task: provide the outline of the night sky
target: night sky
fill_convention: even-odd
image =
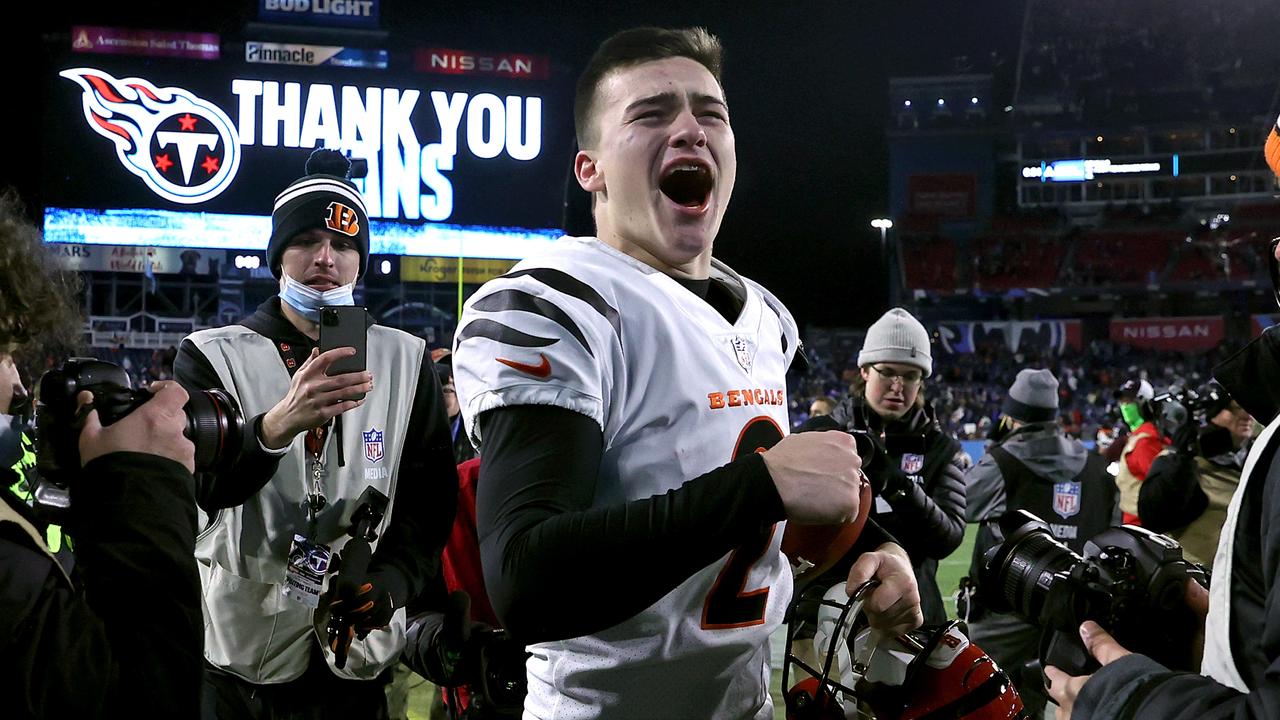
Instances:
[[[383,28],[396,28],[386,45],[395,48],[444,43],[484,50],[547,54],[570,68],[574,77],[601,39],[618,30],[642,24],[669,26],[703,25],[720,37],[726,48],[725,85],[737,142],[739,171],[735,194],[716,245],[716,256],[769,288],[792,309],[801,325],[866,325],[886,309],[886,283],[878,255],[879,235],[867,223],[887,210],[888,147],[885,137],[887,84],[889,76],[944,74],[957,54],[984,55],[993,48],[1016,57],[1022,2],[908,0],[896,2],[663,2],[447,3],[383,0]],[[45,3],[39,32],[32,27],[10,36],[5,67],[37,67],[43,34],[62,44],[71,24],[219,32],[226,39],[244,38],[242,27],[257,14],[254,3],[175,2],[169,3]],[[0,164],[0,183],[17,186],[29,205],[38,206],[39,146],[22,138],[35,135],[41,118],[38,112],[9,112],[5,122],[15,161]],[[18,96],[39,97],[41,85],[35,73],[9,75]]]

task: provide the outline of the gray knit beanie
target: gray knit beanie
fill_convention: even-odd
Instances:
[[[902,363],[919,367],[926,378],[932,374],[932,361],[929,335],[921,323],[903,308],[895,308],[888,311],[868,329],[857,363],[861,367],[881,362]]]
[[[1019,371],[1003,405],[1003,412],[1010,417],[1023,422],[1032,423],[1047,422],[1055,419],[1059,405],[1058,389],[1059,383],[1055,376],[1047,369],[1028,369]]]

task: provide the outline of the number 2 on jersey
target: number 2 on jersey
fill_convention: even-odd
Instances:
[[[751,626],[764,623],[770,586],[747,591],[746,584],[751,567],[763,557],[770,546],[778,525],[774,524],[771,528],[733,551],[713,584],[704,604],[701,625],[703,629],[725,629]],[[732,460],[753,452],[764,452],[783,438],[782,430],[770,416],[758,416],[747,423],[739,436]]]

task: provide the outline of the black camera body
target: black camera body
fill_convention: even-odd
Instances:
[[[1053,665],[1072,675],[1087,675],[1100,667],[1086,649],[1078,633],[1081,623],[1091,619],[1110,632],[1125,648],[1147,655],[1173,669],[1194,670],[1190,640],[1199,621],[1185,603],[1185,582],[1190,578],[1207,585],[1204,569],[1183,559],[1181,547],[1174,540],[1139,527],[1126,525],[1107,529],[1086,543],[1083,558],[1053,538],[1046,523],[1024,509],[1004,515],[999,522],[1005,540],[984,555],[979,591],[985,606],[994,611],[1014,613],[1043,628],[1039,657],[1045,665]]]
[[[512,640],[504,630],[493,628],[473,629],[471,639],[480,646],[478,662],[467,682],[471,704],[463,717],[477,719],[518,718],[522,717],[527,687],[526,662],[529,656],[523,645]]]
[[[1183,424],[1191,420],[1200,425],[1207,423],[1211,415],[1231,400],[1224,389],[1216,383],[1209,383],[1197,391],[1190,388],[1173,388],[1152,398],[1151,403],[1155,421],[1162,433],[1170,437]]]
[[[884,445],[885,437],[882,418],[865,403],[854,403],[853,410],[843,430],[854,438],[856,450],[861,460],[862,467],[866,468],[876,456],[877,445]]]
[[[71,358],[55,369],[48,371],[40,378],[35,415],[37,470],[42,481],[66,489],[80,472],[79,438],[85,413],[95,409],[104,428],[118,421],[153,397],[149,390],[132,390],[127,373],[119,365],[90,358]],[[227,470],[236,459],[244,436],[244,419],[237,402],[225,391],[216,389],[193,393],[184,408],[186,423],[184,434],[195,445],[195,466],[197,471],[215,472]],[[82,391],[93,392],[93,403],[82,410],[77,406],[77,395]]]

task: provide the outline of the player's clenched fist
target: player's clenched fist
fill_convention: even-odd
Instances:
[[[856,516],[859,506],[861,461],[857,453],[853,437],[843,432],[829,431],[790,435],[762,455],[785,507],[788,520],[801,523],[828,524],[848,522]]]

